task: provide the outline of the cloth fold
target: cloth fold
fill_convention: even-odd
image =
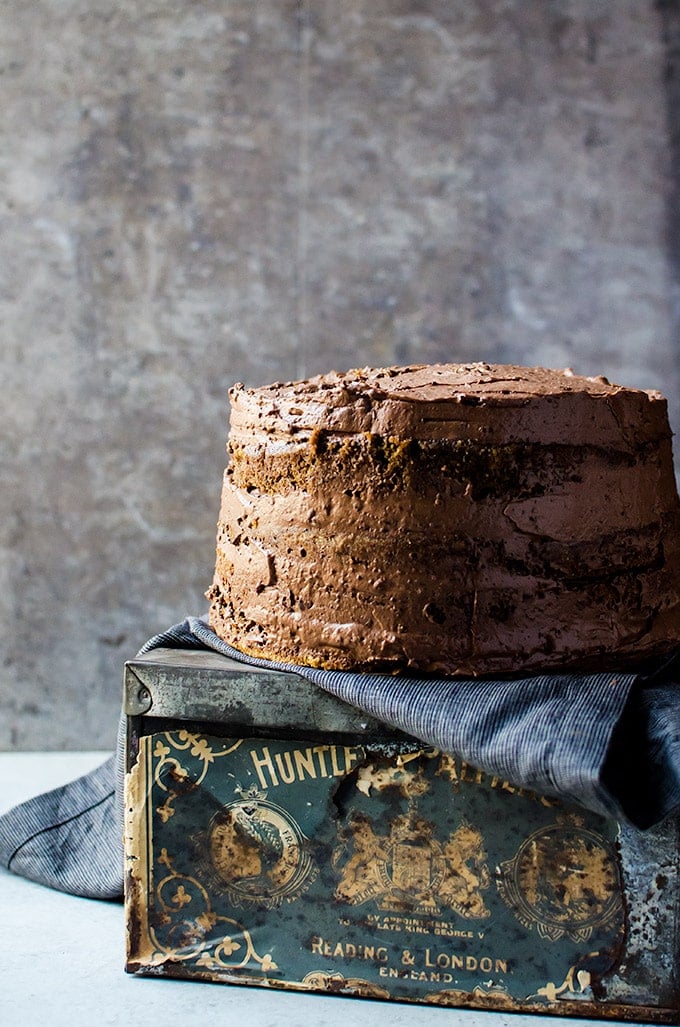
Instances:
[[[658,667],[652,675],[607,672],[587,675],[568,673],[493,680],[483,679],[422,678],[321,670],[248,657],[218,638],[202,618],[191,617],[152,638],[140,649],[139,657],[159,647],[212,650],[246,664],[294,672],[380,720],[517,786],[576,803],[604,816],[627,821],[644,830],[680,808],[680,653]],[[40,883],[78,895],[101,898],[121,898],[123,883],[122,827],[123,737],[121,730],[116,755],[86,777],[27,801],[0,817],[0,865]]]

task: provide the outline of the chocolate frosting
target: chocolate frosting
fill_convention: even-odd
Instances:
[[[521,442],[560,443],[567,437],[573,445],[592,443],[632,452],[639,442],[670,436],[665,399],[657,392],[630,389],[610,384],[605,377],[584,377],[565,371],[479,363],[462,365],[446,364],[380,369],[364,369],[318,376],[301,382],[279,383],[251,390],[237,384],[230,390],[232,439],[246,443],[261,431],[270,438],[317,430],[343,434],[368,432],[402,438],[429,439],[473,439],[494,443]]]
[[[674,477],[666,403],[662,396],[563,371],[480,364],[356,370],[255,389],[231,389],[230,466],[225,474],[210,622],[219,635],[250,654],[327,667],[389,669],[471,675],[636,662],[680,643],[680,510]]]

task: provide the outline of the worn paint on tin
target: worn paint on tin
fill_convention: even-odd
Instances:
[[[515,788],[436,751],[417,747],[396,753],[369,741],[363,745],[258,738],[226,738],[174,729],[141,737],[138,761],[128,780],[128,876],[129,970],[420,1002],[621,1017],[621,1001],[607,995],[606,980],[619,966],[626,944],[624,893],[615,822]]]

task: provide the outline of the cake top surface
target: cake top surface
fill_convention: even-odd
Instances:
[[[537,441],[559,441],[566,431],[573,442],[590,442],[595,440],[629,449],[635,435],[639,442],[669,434],[665,399],[657,392],[634,389],[612,384],[603,376],[585,377],[566,370],[479,363],[353,369],[342,373],[336,371],[302,380],[249,388],[237,383],[230,391],[232,436],[258,429],[270,435],[320,430],[341,433],[368,431],[400,437],[430,438],[435,437],[485,438],[488,442]]]
[[[603,376],[587,377],[575,374],[571,369],[556,370],[547,368],[492,364],[479,362],[464,364],[413,365],[398,367],[353,369],[343,372],[334,371],[298,381],[274,383],[246,391],[256,393],[303,398],[312,396],[319,391],[343,390],[364,395],[373,393],[373,398],[389,398],[425,402],[463,400],[467,396],[482,397],[485,402],[511,404],[533,396],[583,392],[595,395],[606,396],[621,392],[625,387],[612,384]],[[659,393],[645,393],[657,398]],[[244,387],[236,385],[237,390]]]

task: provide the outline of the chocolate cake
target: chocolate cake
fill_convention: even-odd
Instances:
[[[563,371],[475,363],[358,370],[250,389],[237,384],[231,391],[230,463],[224,479],[209,623],[219,636],[247,654],[312,666],[465,675],[488,675],[573,667],[623,667],[666,652],[680,644],[680,506],[674,478],[666,402],[659,393],[630,389]]]

